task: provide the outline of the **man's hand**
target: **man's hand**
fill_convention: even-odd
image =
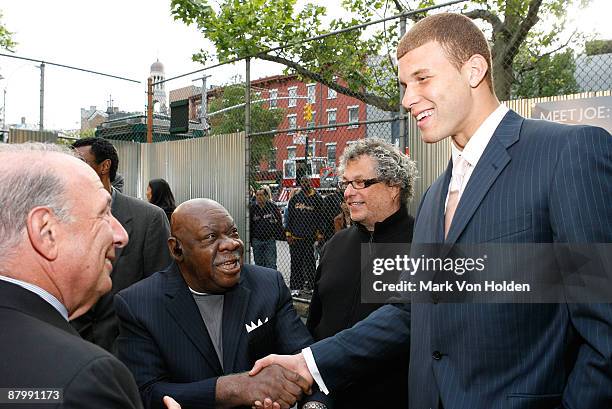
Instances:
[[[314,380],[308,368],[302,353],[294,355],[278,355],[272,354],[255,362],[254,366],[249,373],[249,375],[253,376],[259,373],[263,369],[271,365],[279,365],[300,375],[308,384],[309,389],[312,385]]]
[[[181,406],[172,398],[168,396],[164,396],[163,401],[167,409],[181,409]]]
[[[252,375],[245,373],[220,377],[217,382],[216,393],[216,401],[222,407],[249,406],[253,405],[257,402],[263,402],[266,398],[276,403],[275,408],[288,409],[306,392],[310,392],[310,384],[298,374],[280,366],[271,364],[259,370],[257,375]]]

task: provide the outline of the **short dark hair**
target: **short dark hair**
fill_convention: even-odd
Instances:
[[[494,92],[492,73],[492,60],[490,47],[483,33],[469,17],[455,13],[441,13],[428,16],[418,22],[400,39],[397,49],[397,59],[402,58],[407,53],[431,41],[435,41],[440,44],[449,60],[458,70],[474,55],[478,54],[485,58],[488,64],[488,69],[485,79],[490,89]]]
[[[111,161],[110,171],[109,174],[111,183],[115,180],[116,175],[119,163],[119,158],[116,150],[112,143],[104,138],[94,137],[90,137],[86,138],[83,138],[76,141],[71,146],[75,148],[87,146],[91,146],[91,151],[95,158],[97,165],[107,159]]]

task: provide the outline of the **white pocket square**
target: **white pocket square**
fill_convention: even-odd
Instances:
[[[261,319],[258,319],[257,323],[253,323],[255,322],[251,321],[250,326],[249,324],[245,324],[246,330],[248,334],[257,328],[268,322],[269,318],[267,316],[263,322],[262,321]]]

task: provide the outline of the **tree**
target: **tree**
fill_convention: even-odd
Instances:
[[[326,7],[308,4],[298,11],[295,0],[252,0],[245,2],[238,0],[171,0],[171,11],[175,18],[189,24],[196,24],[206,38],[211,41],[216,51],[216,58],[220,61],[257,54],[257,58],[286,65],[288,71],[321,83],[339,92],[356,97],[366,103],[387,111],[397,110],[399,90],[397,81],[390,79],[390,73],[396,74],[397,68],[393,58],[398,39],[397,20],[367,30],[367,39],[358,29],[307,43],[300,43],[304,39],[404,11],[404,0],[342,0],[342,6],[347,10],[346,17],[334,19],[327,25],[322,24],[322,18],[326,13]],[[485,25],[490,38],[493,55],[493,72],[496,79],[496,91],[501,100],[510,99],[516,72],[525,72],[524,67],[514,64],[520,52],[528,53],[530,49],[554,48],[565,25],[565,13],[569,4],[577,2],[585,4],[590,0],[473,0],[449,10],[459,11]],[[209,52],[201,50],[194,55],[194,60],[205,63],[212,57]],[[413,9],[433,5],[433,0],[410,1]],[[368,58],[380,55],[386,55],[375,64],[368,64]],[[287,43],[295,45],[274,51],[266,51]],[[334,75],[343,78],[343,82],[334,82]],[[423,14],[412,16],[413,21],[422,18]],[[551,28],[545,29],[545,23],[552,23]]]
[[[574,75],[576,66],[572,49],[552,55],[545,55],[539,58],[535,58],[528,56],[520,55],[516,58],[519,59],[522,66],[526,67],[525,71],[515,73],[517,81],[513,84],[512,94],[527,98],[538,97],[547,97],[562,94],[571,94],[579,92],[579,87]],[[526,58],[530,61],[522,61],[521,58]]]
[[[586,54],[589,56],[604,54],[612,53],[612,40],[606,40],[598,39],[596,40],[589,41],[585,44]]]
[[[14,34],[7,29],[2,22],[2,14],[0,11],[0,47],[9,51],[13,51],[11,50],[18,44],[12,40],[12,35]]]
[[[245,84],[232,84],[223,87],[220,95],[211,100],[209,106],[209,123],[211,126],[211,134],[224,134],[244,131],[244,126],[245,110],[244,105],[228,110],[216,115],[213,114],[221,109],[233,107],[237,105],[244,104],[245,98]],[[277,129],[284,116],[284,111],[281,109],[268,109],[261,103],[251,103],[251,132],[254,133],[269,131]],[[274,146],[273,143],[274,133],[267,135],[258,135],[251,138],[251,163],[259,164],[261,160],[267,157]],[[251,98],[252,102],[260,98],[255,93],[252,93]]]

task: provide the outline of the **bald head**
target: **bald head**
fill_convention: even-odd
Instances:
[[[178,206],[173,213],[171,220],[171,235],[176,237],[181,235],[185,230],[185,228],[199,223],[202,219],[202,215],[211,210],[215,210],[229,214],[225,208],[220,204],[212,199],[200,198],[196,198],[187,201]]]
[[[222,205],[212,199],[192,199],[178,206],[172,216],[171,227],[171,236],[168,241],[170,252],[189,287],[197,291],[212,293],[223,293],[237,284],[239,280],[243,251],[243,245],[232,217]]]

